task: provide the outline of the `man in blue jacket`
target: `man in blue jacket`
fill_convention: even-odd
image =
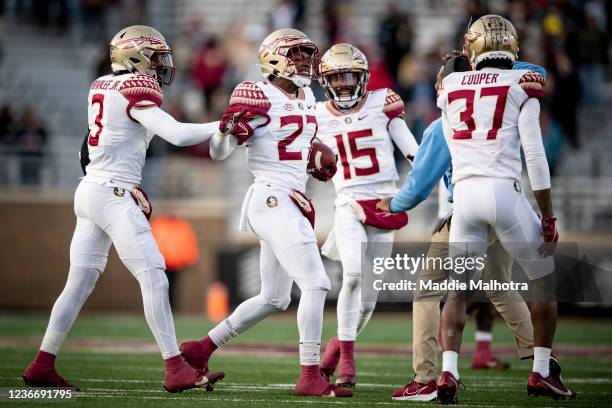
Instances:
[[[392,399],[399,400],[427,401],[435,399],[437,395],[435,380],[437,376],[437,339],[439,328],[440,314],[439,303],[447,293],[443,291],[425,291],[416,289],[413,307],[413,367],[415,375],[410,383],[394,392]],[[448,193],[448,201],[452,203],[452,170],[451,155],[445,140],[442,127],[442,119],[438,118],[430,124],[423,134],[423,138],[413,162],[413,168],[400,191],[393,197],[382,200],[379,204],[379,209],[391,212],[401,212],[410,210],[426,199],[440,179],[444,180]],[[516,291],[487,293],[487,295],[514,335],[520,358],[530,358],[533,354],[533,328],[528,307]],[[487,310],[489,303],[481,303],[477,305],[486,317],[483,322],[487,331],[477,331],[477,349],[473,363],[474,368],[502,368],[495,359],[491,358],[489,345],[491,340],[490,329],[493,321],[492,310]],[[448,254],[448,243],[452,211],[437,225],[431,240],[431,244],[427,257],[432,258],[446,258]],[[492,270],[498,271],[502,270],[509,277],[512,267],[512,258],[498,245],[489,250],[483,278]],[[451,72],[470,70],[469,66],[459,67],[465,60],[457,53],[445,57],[440,76],[446,70]],[[424,269],[420,271],[419,280],[441,282],[448,278],[444,270]],[[512,69],[529,69],[545,76],[547,71],[537,65],[516,61]]]

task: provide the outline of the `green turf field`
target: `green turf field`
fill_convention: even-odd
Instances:
[[[358,342],[358,387],[354,397],[349,400],[294,397],[291,391],[299,371],[297,355],[287,351],[297,343],[297,331],[292,311],[271,318],[248,332],[213,358],[210,368],[225,371],[227,376],[211,394],[201,390],[192,390],[177,394],[166,393],[162,388],[163,368],[143,316],[85,315],[79,318],[58,360],[58,370],[69,380],[80,386],[83,391],[74,403],[56,403],[50,406],[91,407],[189,406],[242,407],[303,406],[307,407],[411,405],[436,405],[431,403],[395,402],[389,398],[393,390],[409,381],[412,374],[410,354],[411,327],[409,314],[376,314]],[[459,365],[466,390],[459,394],[461,404],[478,407],[533,406],[612,407],[612,320],[593,320],[564,319],[560,324],[557,337],[560,347],[568,352],[560,357],[566,382],[579,392],[577,400],[557,402],[550,399],[527,397],[525,387],[531,363],[518,361],[512,353],[512,339],[501,321],[495,326],[494,348],[513,365],[509,371],[478,371],[469,369],[469,354],[473,341],[473,325],[466,333],[465,353]],[[20,375],[36,350],[45,328],[47,315],[0,315],[0,387],[21,386]],[[179,340],[201,337],[211,325],[198,317],[177,317],[176,322]],[[335,331],[334,314],[327,314],[323,336],[326,341]],[[11,404],[2,400],[0,406],[42,406],[47,404],[27,402]],[[257,350],[257,345],[279,345],[278,349]]]

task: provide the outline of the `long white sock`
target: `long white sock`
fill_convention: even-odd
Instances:
[[[338,339],[342,341],[355,341],[357,334],[360,317],[360,308],[361,304],[360,293],[361,276],[344,275],[343,278],[342,286],[338,296],[337,307],[338,333]]]
[[[274,313],[283,310],[268,303],[262,295],[257,295],[241,303],[230,316],[211,330],[208,334],[212,341],[219,347],[225,344],[232,338],[245,331],[257,323]]]
[[[315,365],[320,363],[320,344],[323,320],[323,310],[327,291],[323,289],[302,289],[297,315],[298,328],[300,337],[300,365]]]
[[[541,347],[533,347],[534,352],[533,367],[532,371],[538,373],[545,378],[549,376],[549,364],[551,352],[551,348]]]
[[[91,293],[101,273],[99,269],[73,265],[71,265],[65,287],[53,306],[49,322],[40,348],[41,350],[55,355],[57,354],[85,301]]]
[[[491,332],[479,331],[477,330],[475,333],[475,341],[478,342],[492,342],[492,340],[493,336]]]
[[[443,351],[443,362],[442,371],[447,371],[451,373],[457,379],[459,379],[458,366],[457,368],[458,357],[458,353],[453,351]]]
[[[172,312],[169,302],[168,293],[168,280],[163,270],[156,268],[152,268],[139,273],[136,277],[140,285],[143,301],[143,306],[146,320],[150,329],[153,334],[164,359],[172,358],[180,354],[176,338]]]

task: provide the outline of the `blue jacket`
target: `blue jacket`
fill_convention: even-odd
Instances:
[[[401,189],[391,201],[390,208],[392,212],[401,212],[410,210],[426,199],[439,180],[443,177],[449,194],[448,201],[452,203],[452,168],[451,155],[444,137],[441,117],[432,122],[424,132],[421,143],[413,161],[413,168]],[[513,64],[513,69],[528,69],[536,72],[545,77],[546,73],[545,69],[537,65],[518,61]]]

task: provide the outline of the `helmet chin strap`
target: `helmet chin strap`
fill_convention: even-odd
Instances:
[[[294,74],[295,75],[291,75],[289,79],[299,88],[304,88],[310,86],[311,82],[310,78]]]

